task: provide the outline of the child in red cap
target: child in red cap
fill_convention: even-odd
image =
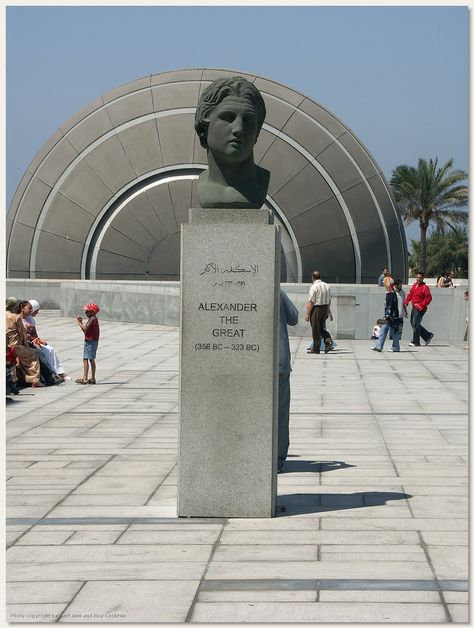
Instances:
[[[99,306],[94,303],[90,303],[82,307],[88,319],[84,325],[82,316],[76,316],[76,322],[81,328],[84,333],[84,342],[83,365],[84,371],[83,378],[75,379],[76,383],[83,384],[96,384],[96,364],[95,360],[99,338],[99,323],[96,316],[99,311]],[[91,367],[91,378],[88,380],[89,362]]]

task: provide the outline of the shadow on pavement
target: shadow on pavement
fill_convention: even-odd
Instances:
[[[284,463],[284,474],[291,472],[298,473],[312,472],[316,473],[336,470],[344,468],[355,467],[356,465],[349,464],[342,461],[323,461],[301,460],[290,460],[290,455]]]
[[[286,516],[299,514],[324,512],[386,505],[387,501],[408,499],[413,496],[409,494],[396,492],[385,492],[370,491],[366,492],[328,494],[308,493],[299,493],[283,495],[278,496],[277,503],[277,516]]]

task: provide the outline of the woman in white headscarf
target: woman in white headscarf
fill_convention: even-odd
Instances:
[[[52,346],[45,340],[38,337],[35,317],[39,314],[40,305],[38,301],[32,299],[28,301],[32,307],[32,311],[31,315],[22,320],[27,332],[29,340],[42,352],[49,365],[56,374],[63,379],[66,379],[66,374],[57,354]]]

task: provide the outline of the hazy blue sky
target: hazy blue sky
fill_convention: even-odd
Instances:
[[[6,184],[7,208],[22,175],[44,142],[70,117],[95,98],[124,83],[146,75],[181,68],[211,67],[235,69],[271,78],[314,99],[343,121],[369,150],[389,179],[393,168],[402,163],[416,165],[419,157],[438,157],[443,162],[452,157],[457,168],[468,169],[468,7],[408,6],[388,7],[250,6],[246,7],[110,6],[59,7],[9,6],[7,13],[7,173]],[[408,237],[417,237],[417,230],[409,229]]]

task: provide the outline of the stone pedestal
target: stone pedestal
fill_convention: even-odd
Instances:
[[[178,517],[272,517],[275,511],[276,492],[278,364],[277,351],[279,300],[279,233],[267,209],[190,209],[190,223],[182,226],[181,259],[180,412],[178,474]]]

